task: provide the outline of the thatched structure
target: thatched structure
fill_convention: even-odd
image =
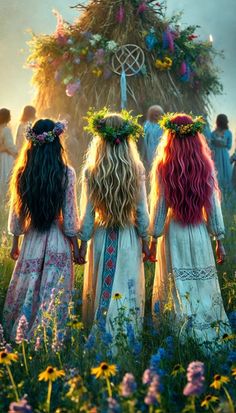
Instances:
[[[111,70],[111,61],[119,46],[127,44],[133,44],[139,46],[145,55],[145,63],[137,74],[127,77],[128,109],[132,109],[137,113],[144,113],[149,105],[156,103],[162,105],[166,111],[177,111],[182,110],[202,113],[206,111],[209,104],[209,97],[211,93],[218,93],[221,87],[219,83],[213,62],[215,52],[210,41],[203,42],[198,40],[195,31],[196,27],[191,26],[181,30],[176,16],[168,20],[165,16],[165,5],[152,0],[91,0],[87,6],[77,5],[83,10],[79,19],[72,25],[63,22],[62,18],[57,12],[57,27],[56,32],[49,36],[33,36],[31,43],[31,54],[28,61],[30,66],[34,69],[33,81],[37,88],[36,104],[39,113],[43,115],[51,113],[55,115],[69,113],[78,131],[78,137],[81,138],[83,117],[90,107],[100,108],[107,105],[116,110],[120,109],[120,76]]]

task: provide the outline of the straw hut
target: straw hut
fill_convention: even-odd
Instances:
[[[100,108],[106,106],[119,111],[121,104],[136,113],[145,113],[148,106],[152,104],[161,104],[166,111],[192,111],[196,113],[204,113],[208,110],[210,94],[218,94],[222,90],[214,64],[215,51],[210,40],[201,41],[195,33],[197,26],[181,27],[178,16],[167,19],[165,2],[158,3],[152,0],[91,0],[85,5],[80,3],[76,6],[80,12],[79,18],[72,24],[65,23],[62,17],[56,10],[57,24],[56,31],[51,35],[33,36],[30,43],[31,53],[28,59],[28,65],[34,69],[33,82],[37,90],[36,103],[38,114],[43,115],[69,117],[82,155],[87,144],[87,138],[84,138],[83,125],[83,118],[90,107]]]

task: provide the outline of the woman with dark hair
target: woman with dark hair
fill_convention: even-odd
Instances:
[[[22,147],[24,143],[25,139],[25,134],[26,128],[28,123],[32,123],[35,121],[36,115],[36,111],[35,107],[28,105],[24,107],[23,112],[21,116],[20,123],[17,130],[16,141],[16,145],[18,150],[20,150]]]
[[[204,127],[203,118],[193,118],[185,114],[178,114],[164,117],[161,126],[167,131],[161,143],[152,168],[151,195],[151,234],[153,238],[151,245],[151,259],[155,260],[156,256],[157,239],[161,237],[158,243],[158,257],[153,292],[153,304],[159,301],[163,306],[171,300],[176,317],[176,321],[182,324],[181,330],[201,342],[208,341],[220,345],[223,334],[231,332],[224,308],[209,233],[216,241],[216,253],[218,265],[223,263],[225,257],[225,253],[222,241],[225,232],[220,203],[219,191],[209,148],[202,132]]]
[[[11,171],[13,165],[14,159],[17,155],[17,149],[13,142],[13,138],[11,130],[8,126],[11,119],[11,115],[9,110],[3,107],[0,111],[0,193],[1,199],[4,199],[7,191],[8,182]]]
[[[62,294],[57,310],[58,325],[63,327],[67,317],[68,309],[73,283],[72,251],[76,262],[78,258],[78,245],[77,240],[78,224],[76,194],[76,176],[74,170],[66,164],[66,159],[60,138],[65,126],[60,122],[54,123],[51,119],[37,121],[32,128],[28,127],[27,136],[28,144],[23,149],[14,168],[10,184],[11,206],[9,220],[9,230],[13,237],[13,243],[11,253],[11,258],[17,261],[7,294],[4,310],[4,320],[9,334],[13,339],[20,317],[24,314],[29,324],[29,335],[30,337],[42,319],[43,313],[42,305],[47,312],[52,289],[55,295]],[[19,235],[24,235],[21,251],[19,247]]]
[[[216,128],[211,137],[211,145],[213,153],[214,159],[215,164],[218,175],[217,174],[219,185],[223,193],[229,192],[232,188],[232,166],[230,162],[230,157],[229,152],[232,147],[232,134],[228,126],[228,119],[226,115],[222,114],[217,116],[216,123]]]

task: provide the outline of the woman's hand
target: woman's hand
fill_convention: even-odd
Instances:
[[[143,258],[143,262],[147,262],[148,261],[150,256],[150,252],[148,242],[147,240],[142,239],[142,248]]]
[[[222,265],[225,261],[226,257],[226,253],[222,242],[221,240],[217,240],[216,243],[216,250],[217,264]]]
[[[157,241],[153,239],[151,242],[150,247],[150,256],[149,258],[150,262],[154,262],[153,263],[157,262],[156,256],[157,242]]]
[[[80,246],[79,253],[79,262],[77,262],[81,265],[82,265],[86,264],[86,260],[87,248],[87,243],[86,241],[82,241]]]
[[[10,256],[12,259],[16,261],[19,257],[20,253],[19,244],[19,236],[14,236],[13,239],[12,250],[11,248]]]
[[[13,245],[11,250],[10,255],[11,259],[15,260],[16,261],[18,260],[20,253],[20,251],[18,245],[16,246]]]

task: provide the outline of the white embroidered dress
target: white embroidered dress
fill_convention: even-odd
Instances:
[[[76,236],[79,229],[78,214],[76,198],[76,176],[74,170],[68,166],[68,181],[62,213],[62,221],[55,221],[51,226],[50,230],[43,232],[39,232],[33,229],[29,229],[25,234],[14,211],[11,211],[9,218],[9,230],[11,234],[19,236],[24,234],[20,255],[15,267],[10,283],[7,294],[3,313],[4,323],[8,334],[14,340],[19,318],[24,314],[29,324],[29,336],[33,335],[35,329],[42,319],[42,307],[46,312],[50,301],[50,297],[53,287],[55,290],[55,295],[62,291],[61,302],[57,309],[59,326],[63,327],[64,323],[66,322],[68,310],[68,304],[71,298],[73,283],[73,267],[71,247],[68,237]]]
[[[152,236],[158,239],[157,260],[153,292],[153,306],[158,300],[163,306],[171,300],[178,321],[182,324],[182,330],[183,334],[191,335],[200,342],[209,341],[214,341],[225,333],[231,332],[228,319],[224,309],[215,263],[211,242],[210,235],[217,239],[223,239],[225,231],[221,208],[218,196],[214,193],[212,201],[212,211],[201,224],[184,226],[173,218],[172,213],[167,207],[164,195],[160,196],[156,205],[152,231]]]
[[[117,316],[117,309],[119,305],[125,305],[128,315],[132,309],[139,313],[139,328],[142,323],[142,318],[144,313],[145,293],[144,267],[143,263],[141,239],[146,238],[149,224],[149,218],[147,204],[145,182],[145,174],[144,171],[140,174],[140,185],[138,198],[138,202],[136,206],[136,223],[125,228],[107,228],[99,226],[95,227],[95,213],[89,198],[89,187],[87,179],[84,179],[82,191],[82,199],[85,199],[85,212],[82,218],[82,223],[79,238],[85,241],[91,240],[88,251],[88,262],[85,268],[83,298],[83,317],[86,323],[104,320],[106,330],[113,334],[115,329],[114,320]],[[121,294],[122,298],[118,304],[112,297],[117,293]]]

